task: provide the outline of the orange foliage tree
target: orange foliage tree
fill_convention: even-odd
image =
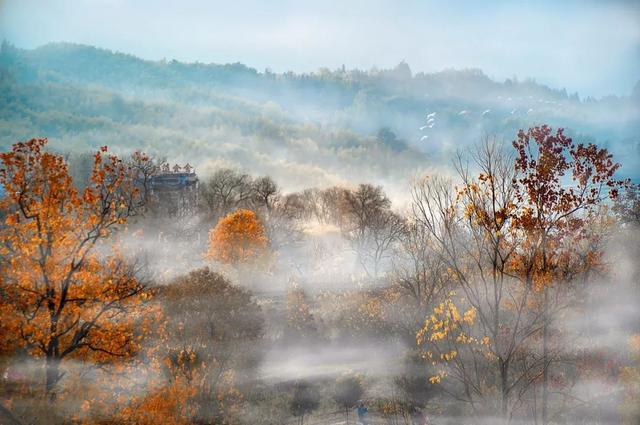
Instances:
[[[228,264],[235,264],[244,263],[258,259],[266,253],[268,241],[262,224],[253,211],[242,209],[228,215],[220,220],[216,226],[209,232],[209,248],[206,255],[209,258]]]
[[[588,224],[597,216],[604,200],[617,198],[619,189],[628,184],[613,177],[619,166],[608,151],[593,144],[577,144],[560,129],[554,131],[547,125],[520,130],[513,145],[517,152],[515,164],[516,175],[513,185],[518,207],[513,213],[512,226],[521,243],[512,259],[513,271],[522,278],[526,286],[534,288],[542,294],[542,315],[543,319],[542,424],[548,423],[548,392],[550,355],[549,336],[551,310],[549,290],[558,284],[571,282],[579,273],[588,273],[589,269],[600,266],[601,250],[596,246],[598,237],[588,232]]]
[[[586,224],[594,218],[603,202],[609,198],[615,199],[625,183],[612,177],[620,165],[614,162],[610,153],[605,149],[592,144],[576,144],[559,129],[554,132],[548,125],[520,131],[517,139],[513,144],[517,152],[515,167],[517,174],[514,187],[518,208],[514,213],[513,227],[523,241],[521,248],[513,258],[514,270],[525,279],[527,284],[541,289],[553,282],[570,277],[575,270],[568,269],[570,251],[580,246],[580,242],[589,236],[586,231]],[[589,259],[593,262],[596,258],[592,255]]]
[[[72,358],[100,363],[131,356],[139,346],[140,333],[134,333],[133,318],[140,317],[145,298],[149,295],[144,285],[136,277],[136,268],[125,261],[108,237],[141,207],[141,198],[131,168],[115,156],[106,154],[106,146],[95,155],[90,184],[81,193],[74,187],[67,165],[62,156],[44,151],[47,139],[34,139],[14,145],[10,151],[0,154],[0,181],[6,192],[0,203],[5,222],[0,228],[0,260],[4,266],[0,272],[0,292],[2,300],[2,329],[10,333],[2,336],[2,340],[10,341],[17,347],[23,347],[32,356],[44,359],[45,371],[44,390],[53,399],[56,385],[64,374],[60,366],[63,361]]]
[[[177,379],[167,385],[159,386],[148,393],[141,397],[132,397],[127,405],[118,411],[108,420],[117,423],[127,423],[145,425],[165,424],[186,425],[193,423],[189,418],[189,412],[190,400],[195,395],[195,390],[186,379]],[[86,423],[96,423],[93,421],[86,421]]]

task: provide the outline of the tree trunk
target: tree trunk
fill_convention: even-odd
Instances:
[[[542,425],[548,425],[548,288],[544,287],[543,322],[543,371],[542,394]]]
[[[45,394],[49,397],[50,401],[54,401],[56,397],[55,391],[54,390],[56,385],[60,378],[59,365],[59,360],[53,356],[47,355],[45,362]]]
[[[45,367],[45,395],[49,397],[50,401],[54,401],[56,397],[54,389],[60,378],[59,365],[60,365],[59,350],[59,340],[57,336],[56,337],[57,331],[58,317],[55,313],[55,307],[51,300],[49,301],[48,306],[50,313],[49,335],[50,337],[46,348]]]
[[[501,415],[506,418],[508,414],[508,383],[509,361],[505,361],[499,358],[500,376],[501,400]]]

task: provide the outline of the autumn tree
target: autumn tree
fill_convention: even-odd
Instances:
[[[488,345],[490,341],[487,336],[479,338],[472,336],[476,333],[473,328],[477,315],[477,310],[472,306],[463,311],[452,299],[456,292],[452,292],[443,302],[433,308],[432,312],[416,335],[417,346],[425,348],[422,355],[434,366],[440,366],[433,375],[429,377],[429,382],[433,384],[440,383],[445,376],[453,376],[462,384],[469,401],[473,403],[471,392],[478,392],[478,395],[482,395],[479,388],[473,388],[474,384],[466,384],[465,360],[461,354],[465,351],[470,351],[470,355],[476,360],[474,354],[481,354],[490,359],[495,357],[490,351],[485,350],[481,347]]]
[[[255,213],[249,210],[239,210],[221,219],[215,227],[209,232],[209,248],[207,252],[207,257],[228,264],[238,264],[252,262],[261,258],[266,254],[268,241],[262,224],[258,219]]]
[[[549,330],[552,322],[550,292],[556,289],[559,284],[571,282],[577,274],[592,266],[599,256],[597,251],[588,253],[588,258],[592,260],[586,264],[580,262],[577,250],[582,242],[588,238],[587,225],[597,214],[599,207],[609,198],[615,199],[625,182],[615,179],[614,174],[620,166],[608,151],[593,144],[577,144],[560,129],[554,131],[547,125],[520,131],[513,145],[517,153],[515,164],[516,174],[513,185],[518,207],[513,213],[513,227],[523,242],[520,246],[514,259],[515,271],[524,279],[526,287],[532,287],[542,293],[543,328],[542,333],[543,352],[542,391],[542,424],[548,423],[549,367],[551,362],[549,350]]]
[[[414,189],[414,221],[428,233],[446,267],[446,273],[461,291],[465,302],[473,309],[476,319],[465,334],[440,339],[441,327],[448,323],[437,320],[438,313],[426,321],[419,340],[454,349],[442,352],[448,365],[445,374],[455,373],[459,389],[455,393],[457,398],[467,400],[476,408],[488,403],[476,404],[473,398],[485,399],[491,392],[491,386],[480,384],[493,373],[499,396],[500,412],[506,416],[514,406],[522,405],[523,397],[535,389],[539,380],[543,382],[542,422],[549,420],[547,406],[549,366],[556,356],[550,349],[549,331],[555,312],[563,310],[570,299],[569,284],[592,270],[601,259],[602,240],[593,232],[603,204],[608,197],[615,197],[622,182],[613,179],[617,166],[608,152],[595,146],[575,144],[559,130],[554,133],[549,127],[543,126],[520,132],[514,144],[516,151],[513,158],[496,144],[485,141],[472,157],[477,174],[473,174],[464,160],[458,159],[457,168],[460,184],[454,191],[451,183],[437,179],[422,180]],[[468,341],[482,343],[475,349],[465,349]],[[425,340],[424,335],[430,328],[432,332]],[[531,414],[536,416],[535,405]]]
[[[184,381],[194,392],[191,399],[193,406],[192,419],[223,424],[228,423],[243,405],[243,395],[261,356],[260,342],[263,332],[263,320],[260,308],[252,299],[251,293],[230,283],[226,278],[204,267],[177,278],[167,286],[159,289],[158,298],[162,303],[165,312],[167,333],[163,362],[169,384]]]
[[[315,318],[311,310],[310,300],[305,291],[299,284],[293,281],[287,290],[286,299],[286,325],[285,338],[289,340],[309,338],[317,335],[317,330]]]
[[[80,193],[74,186],[63,157],[44,151],[47,139],[33,139],[26,142],[16,143],[10,151],[1,154],[0,184],[5,188],[6,194],[0,201],[0,207],[6,214],[4,224],[0,229],[0,255],[3,265],[1,280],[3,298],[10,307],[2,319],[20,332],[16,340],[31,355],[44,360],[45,370],[44,390],[53,399],[56,385],[65,373],[60,369],[63,361],[74,358],[101,364],[131,356],[138,349],[139,341],[133,327],[134,318],[142,312],[147,293],[144,284],[137,277],[137,267],[126,261],[108,238],[140,209],[143,198],[136,187],[131,169],[115,156],[106,154],[107,147],[94,155],[94,165],[89,185]]]
[[[640,226],[640,184],[635,184],[627,183],[621,195],[616,198],[612,209],[622,223],[626,225]]]
[[[524,361],[522,356],[532,335],[542,325],[539,317],[527,309],[532,289],[524,288],[510,273],[511,262],[517,242],[510,231],[511,214],[515,206],[515,196],[512,181],[514,176],[513,159],[496,143],[486,139],[472,155],[472,163],[477,175],[470,171],[469,162],[459,157],[456,166],[460,183],[456,188],[451,181],[440,178],[427,178],[417,182],[413,189],[413,220],[427,235],[444,266],[442,270],[463,299],[466,311],[473,311],[474,319],[473,324],[462,321],[465,336],[446,333],[446,338],[440,338],[441,324],[446,326],[446,316],[464,317],[462,313],[455,314],[453,299],[445,300],[445,306],[435,306],[445,317],[438,319],[439,313],[429,315],[422,332],[435,331],[435,335],[421,341],[438,346],[439,355],[451,360],[452,367],[445,368],[449,378],[441,380],[443,391],[448,392],[459,400],[468,402],[478,412],[494,414],[492,406],[503,416],[508,416],[511,406],[517,402],[511,395],[524,393],[530,384],[529,371],[539,365]],[[485,342],[480,350],[470,349],[468,337]]]
[[[194,389],[187,380],[176,379],[167,384],[149,388],[146,394],[130,397],[128,404],[116,406],[120,408],[107,417],[99,418],[94,423],[127,423],[143,425],[166,424],[187,425],[192,424],[190,408],[191,402],[195,394]],[[85,419],[85,423],[93,423]]]

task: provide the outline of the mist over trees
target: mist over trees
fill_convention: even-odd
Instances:
[[[273,178],[221,167],[198,185],[194,207],[179,211],[165,208],[152,178],[167,169],[165,161],[140,153],[121,159],[101,148],[94,156],[91,175],[82,177],[89,157],[51,153],[46,138],[19,143],[2,155],[1,181],[6,192],[2,199],[1,348],[3,418],[19,423],[91,422],[144,423],[317,423],[356,422],[358,406],[366,406],[371,423],[420,423],[425,416],[434,422],[477,423],[471,418],[538,423],[632,423],[637,420],[638,345],[637,224],[637,185],[616,176],[620,165],[606,149],[574,142],[561,130],[543,126],[517,132],[511,147],[487,138],[454,162],[456,177],[425,176],[412,182],[409,206],[396,210],[382,187],[366,184],[284,192]],[[618,329],[612,335],[587,317]]]
[[[584,98],[528,80],[494,81],[478,70],[447,70],[432,74],[414,73],[405,61],[392,69],[323,69],[308,74],[261,72],[239,63],[226,65],[146,60],[89,46],[57,43],[26,51],[3,42],[0,57],[0,423],[271,424],[442,424],[515,423],[636,424],[640,419],[640,302],[638,89],[626,97]]]

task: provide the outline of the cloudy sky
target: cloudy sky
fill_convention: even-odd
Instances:
[[[312,71],[322,67],[336,68],[344,64],[348,68],[391,67],[405,59],[414,71],[436,71],[448,68],[479,68],[495,79],[531,77],[542,83],[585,95],[628,94],[640,77],[640,1],[535,1],[528,2],[482,1],[320,0],[235,0],[229,1],[193,0],[0,0],[0,36],[19,47],[31,48],[54,41],[67,41],[94,45],[137,55],[144,58],[225,63],[242,62],[260,70],[268,67],[275,71]]]

